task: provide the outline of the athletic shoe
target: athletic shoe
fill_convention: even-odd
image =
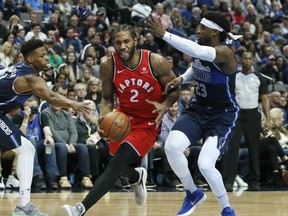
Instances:
[[[235,179],[236,182],[239,187],[248,187],[248,185],[238,174]]]
[[[3,177],[1,175],[0,177],[0,190],[3,189],[5,189],[5,186],[3,181]]]
[[[40,212],[30,203],[27,204],[23,207],[16,206],[15,210],[13,211],[12,216],[48,216],[48,214],[43,214],[45,213]]]
[[[186,191],[186,196],[183,202],[183,204],[181,208],[177,214],[177,216],[187,216],[193,213],[198,206],[204,202],[207,198],[207,196],[199,189],[196,190],[196,191],[191,194],[191,192],[187,190]]]
[[[65,204],[67,205],[62,206],[62,214],[65,216],[82,216],[85,212],[86,211],[84,205],[82,203],[78,203],[74,206],[72,206]]]
[[[221,214],[223,216],[235,216],[235,214],[234,210],[230,207],[225,207],[227,208],[224,208]]]
[[[131,184],[131,187],[134,192],[135,196],[135,200],[138,205],[144,205],[146,203],[147,197],[146,183],[147,177],[147,172],[145,168],[141,167],[137,168],[134,169],[139,172],[140,176],[140,177],[139,181],[133,184]]]
[[[19,180],[14,177],[13,175],[9,175],[9,176],[6,183],[6,188],[19,188]]]

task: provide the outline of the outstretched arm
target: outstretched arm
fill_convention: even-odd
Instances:
[[[90,113],[90,109],[88,105],[83,103],[79,103],[75,101],[70,100],[63,96],[52,91],[48,88],[46,83],[44,79],[40,77],[33,75],[25,75],[27,76],[22,76],[18,78],[14,84],[14,87],[15,91],[19,93],[32,92],[36,95],[40,97],[41,99],[46,100],[49,104],[65,108],[69,108],[69,107],[73,108],[73,110],[77,111]]]

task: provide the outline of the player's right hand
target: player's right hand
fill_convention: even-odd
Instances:
[[[97,123],[97,131],[99,135],[100,135],[102,139],[106,141],[111,141],[106,137],[104,136],[104,132],[101,128],[100,126],[101,124],[102,119],[103,121],[104,116],[102,116],[98,118]]]
[[[91,109],[89,105],[89,103],[85,102],[80,103],[78,102],[73,102],[71,106],[74,111],[80,112],[84,113],[88,115],[91,113]]]
[[[178,88],[181,84],[183,82],[183,78],[180,76],[167,83],[165,89],[163,93],[166,94],[172,89],[174,88]]]

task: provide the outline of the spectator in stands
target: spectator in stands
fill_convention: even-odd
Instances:
[[[132,6],[131,18],[133,22],[137,23],[142,23],[144,24],[145,17],[146,17],[152,12],[152,8],[148,5],[146,4],[145,0],[138,0],[138,2]]]
[[[72,14],[76,14],[79,18],[81,22],[85,21],[90,12],[86,9],[86,0],[78,0],[78,3],[74,9],[72,9]]]
[[[46,0],[43,4],[43,14],[46,15],[50,15],[56,11],[59,11],[59,7],[58,4],[56,4],[55,5],[54,0]]]
[[[280,39],[284,39],[282,35],[281,34],[281,28],[279,23],[274,23],[272,28],[272,32],[270,36],[272,38],[270,38],[272,42],[273,40],[274,44],[276,41]]]
[[[68,27],[68,28],[66,32],[66,37],[62,43],[62,46],[63,50],[67,50],[66,49],[69,44],[73,44],[75,48],[76,53],[79,54],[81,53],[82,49],[82,44],[80,40],[75,36],[74,29],[73,27]]]
[[[243,15],[243,11],[241,7],[242,6],[239,6],[234,9],[234,13],[232,13],[232,15],[234,23],[239,24],[237,25],[242,25],[246,20],[245,16]]]
[[[278,2],[273,2],[272,5],[272,9],[270,13],[270,16],[274,22],[281,22],[282,18],[283,18],[284,14],[280,5]]]
[[[87,94],[87,88],[86,84],[82,83],[77,83],[74,88],[74,89],[76,96],[76,101],[82,102],[84,101]]]
[[[149,50],[154,53],[160,53],[161,51],[159,46],[155,41],[154,35],[153,35],[149,32],[147,32],[145,36],[145,38],[144,42],[141,46],[142,49],[146,49]]]
[[[108,30],[108,26],[106,22],[105,21],[105,11],[104,11],[100,9],[96,12],[96,18],[95,22],[96,22],[95,24],[97,33],[98,32],[103,32]]]
[[[69,85],[72,87],[74,87],[76,83],[76,80],[79,79],[80,71],[79,65],[77,61],[77,57],[75,52],[73,51],[69,51],[66,56],[66,64],[68,65],[70,73],[69,74]]]
[[[70,18],[68,23],[67,24],[67,28],[65,29],[65,33],[67,33],[67,29],[70,28],[74,29],[73,30],[74,36],[74,38],[78,39],[83,31],[84,24],[81,22],[79,22],[79,18],[77,14],[72,14]]]
[[[14,15],[13,15],[9,18],[8,25],[8,30],[16,36],[18,30],[23,28],[23,25],[21,25],[21,21],[19,17],[20,16]]]
[[[53,67],[51,67],[47,70],[43,71],[41,76],[46,82],[48,87],[51,87],[55,82],[55,74],[53,70]]]
[[[96,14],[96,13],[98,10],[99,9],[96,3],[92,0],[86,0],[86,8],[89,14],[92,14],[94,17]]]
[[[192,57],[184,53],[182,55],[182,59],[179,63],[179,69],[181,69],[177,72],[179,72],[179,75],[183,74],[187,69],[190,65],[192,61]]]
[[[129,24],[130,22],[132,9],[133,5],[135,5],[137,2],[137,0],[118,0],[118,8],[120,12],[120,19],[119,24],[125,24],[123,23]]]
[[[115,46],[109,46],[106,50],[106,55],[102,57],[100,61],[102,62],[107,60],[107,59],[111,57],[112,53],[114,53],[116,51],[114,47]]]
[[[13,46],[11,42],[7,41],[5,42],[4,43],[1,48],[0,55],[0,65],[6,67],[7,67],[13,62],[12,47]]]
[[[93,74],[91,69],[87,67],[83,67],[80,71],[79,81],[78,79],[77,82],[78,83],[82,83],[86,84],[88,80],[92,77],[93,77]]]
[[[90,115],[84,114],[83,116],[78,114],[78,118],[74,121],[77,129],[78,135],[78,143],[81,143],[87,146],[89,155],[90,167],[93,182],[97,179],[103,170],[104,169],[100,167],[106,166],[108,161],[110,157],[109,150],[104,140],[103,141],[97,132],[97,126],[93,122],[95,121],[95,117],[96,107],[92,100],[85,100],[85,102],[90,102],[89,105],[91,108],[91,113]]]
[[[64,15],[68,17],[71,15],[72,10],[72,6],[68,0],[59,0],[58,4],[61,15]]]
[[[1,38],[4,39],[2,38],[8,34],[8,31],[7,26],[3,25],[2,19],[3,21],[3,14],[1,10],[0,13],[0,37]],[[2,44],[2,40],[0,39],[1,40],[1,43],[0,44]]]
[[[178,19],[175,23],[175,25],[173,25],[173,29],[171,30],[171,34],[172,33],[181,37],[187,38],[185,37],[187,37],[187,33],[184,27],[184,24],[182,19]]]
[[[28,20],[23,20],[25,23],[24,27],[25,29],[26,34],[27,32],[31,31],[31,26],[33,23],[37,23],[38,21],[38,15],[35,11],[31,11],[30,15],[30,19]]]
[[[246,20],[247,21],[254,25],[256,24],[257,16],[257,11],[255,10],[255,6],[252,4],[248,4],[247,7],[247,14],[245,18]]]
[[[46,184],[48,189],[58,189],[57,180],[59,173],[56,160],[56,155],[54,146],[54,142],[51,131],[48,124],[48,119],[42,118],[38,111],[38,103],[35,97],[33,96],[23,104],[24,109],[20,112],[15,115],[12,119],[13,123],[17,125],[20,129],[32,143],[36,149],[35,153],[34,162],[33,178],[32,187],[39,189],[46,189]],[[38,160],[44,156],[45,177]],[[51,148],[51,151],[45,153],[45,145],[49,145],[49,148]]]
[[[100,113],[99,106],[100,103],[102,98],[101,85],[100,81],[99,79],[95,77],[92,77],[88,80],[87,85],[87,95],[85,97],[86,100],[90,100],[94,102],[98,113]]]
[[[4,2],[3,0],[3,5],[1,9],[1,10],[3,14],[3,19],[7,21],[8,21],[11,16],[14,15],[18,15],[16,16],[20,17],[20,13],[19,10],[13,2],[12,0],[5,0]]]
[[[93,186],[91,181],[89,177],[90,175],[90,166],[88,158],[89,158],[88,150],[86,146],[82,144],[77,143],[78,135],[76,127],[69,113],[63,109],[51,105],[43,111],[41,115],[47,116],[54,141],[55,141],[56,155],[60,178],[59,183],[60,188],[70,188],[72,187],[67,177],[67,165],[75,166],[75,161],[77,161],[77,168],[79,169],[80,175],[77,177],[80,177],[82,186],[86,188],[90,188]],[[72,173],[76,170],[71,170]]]
[[[276,59],[274,55],[270,55],[268,58],[268,63],[261,67],[259,71],[259,72],[272,78],[273,78],[273,79],[272,83],[274,81],[280,81],[281,79],[279,75],[277,66],[276,65]],[[271,80],[270,82],[267,78],[267,83],[271,83]]]
[[[47,38],[46,33],[45,35],[42,31],[41,33],[41,27],[40,23],[35,22],[31,24],[31,31],[28,32],[25,37],[25,41],[27,41],[33,38],[42,40],[43,42]]]
[[[59,39],[65,37],[65,24],[62,22],[61,22],[59,14],[55,12],[53,12],[50,16],[48,22],[44,24],[44,32],[47,33],[48,38],[48,31],[53,30],[55,35],[52,35],[55,37],[55,41],[60,42]]]
[[[88,68],[92,73],[92,75],[98,78],[99,76],[99,65],[95,64],[95,60],[92,55],[88,54],[85,57],[84,62],[85,63],[81,64],[81,68],[86,69],[84,68]],[[88,47],[91,48],[95,48],[93,47]]]
[[[94,36],[91,40],[91,43],[86,45],[83,49],[83,51],[82,51],[80,60],[83,61],[86,53],[87,53],[86,50],[88,47],[93,46],[95,48],[96,52],[96,56],[97,60],[96,64],[100,64],[101,57],[102,58],[105,54],[105,49],[101,44],[101,34],[98,32],[96,32]]]
[[[89,14],[86,19],[86,22],[83,28],[83,31],[80,36],[80,39],[83,40],[84,38],[88,36],[88,31],[90,28],[94,28],[96,33],[96,20],[95,16],[94,16],[91,14]],[[83,41],[82,40],[82,44],[84,47],[87,44],[89,43],[85,43],[85,45],[83,45]],[[88,37],[91,38],[91,35]]]
[[[160,18],[162,25],[164,29],[165,30],[169,30],[173,29],[173,24],[170,18],[167,14],[164,13],[164,7],[162,3],[157,3],[155,6],[155,12],[151,14],[155,17]]]
[[[54,42],[51,38],[46,38],[44,42],[44,45],[47,51],[48,56],[50,64],[53,69],[53,71],[57,71],[58,66],[62,64],[63,62],[63,61],[60,55],[59,55],[55,52],[53,48]]]
[[[41,0],[25,0],[27,7],[29,11],[32,11],[38,14],[43,14],[43,1]]]
[[[281,93],[278,91],[275,91],[271,92],[270,96],[269,100],[270,98],[270,109],[274,108],[278,108],[280,107],[280,103]]]
[[[178,105],[179,103],[178,112],[181,114],[183,110],[184,110],[189,107],[190,102],[192,97],[191,93],[189,89],[183,89],[181,90],[180,91],[179,96],[179,100]]]
[[[25,39],[25,35],[26,33],[24,28],[18,30],[16,35],[14,39],[14,44],[18,44],[22,45],[24,43]]]

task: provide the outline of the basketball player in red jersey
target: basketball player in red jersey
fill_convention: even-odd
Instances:
[[[152,53],[150,51],[137,48],[138,39],[136,34],[131,26],[125,24],[116,27],[114,40],[116,51],[112,56],[100,65],[100,78],[102,82],[102,100],[100,106],[100,116],[103,116],[114,109],[114,93],[119,99],[119,106],[118,110],[126,114],[131,120],[131,132],[125,139],[120,142],[111,142],[109,145],[111,154],[114,156],[110,161],[104,173],[96,180],[92,189],[83,201],[78,203],[74,206],[64,205],[62,208],[62,213],[67,216],[81,216],[90,208],[105,194],[114,186],[118,177],[121,173],[127,176],[135,194],[136,203],[139,205],[145,204],[147,195],[145,184],[146,184],[147,173],[145,169],[140,166],[141,160],[152,147],[155,140],[160,131],[159,126],[163,116],[168,108],[177,101],[179,92],[175,89],[164,96],[163,91],[167,83],[175,78],[168,61],[160,55]]]

